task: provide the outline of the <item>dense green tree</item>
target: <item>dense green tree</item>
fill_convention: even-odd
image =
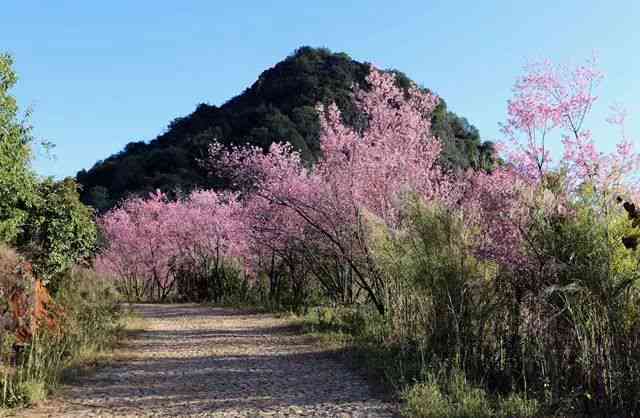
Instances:
[[[97,238],[97,231],[93,218],[93,210],[80,202],[77,184],[74,179],[68,178],[61,181],[45,180],[37,185],[37,194],[21,235],[19,239],[19,243],[23,250],[28,253],[39,276],[48,279],[70,267],[75,263],[86,258],[92,254]]]
[[[455,168],[465,169],[472,168],[477,169],[481,168],[486,169],[491,169],[493,165],[494,144],[490,142],[483,142],[477,128],[469,123],[466,118],[457,116],[456,114],[448,110],[446,102],[442,98],[435,110],[432,119],[432,131],[435,136],[441,139],[443,145],[442,162],[446,167],[454,169]]]
[[[365,77],[370,72],[370,65],[353,60],[347,54],[337,53],[321,48],[302,47],[289,57],[263,72],[252,86],[219,107],[201,103],[191,115],[176,119],[169,124],[167,131],[148,143],[132,142],[120,152],[96,163],[90,170],[78,172],[77,181],[83,185],[82,200],[98,210],[104,210],[129,194],[142,194],[158,189],[171,194],[177,189],[185,192],[197,187],[217,187],[226,185],[224,181],[211,176],[207,168],[197,163],[206,157],[208,147],[215,138],[225,145],[252,144],[266,149],[275,141],[287,141],[300,151],[304,159],[312,164],[320,154],[319,134],[320,126],[316,109],[317,104],[337,103],[347,124],[363,128],[367,123],[352,102],[353,85],[359,85],[366,89]],[[491,164],[492,146],[482,143],[478,130],[463,119],[449,111],[444,100],[433,116],[434,132],[444,143],[443,164],[451,168],[485,167]],[[399,85],[406,88],[414,83],[403,73],[391,69],[394,73]]]
[[[11,244],[30,256],[39,275],[44,278],[49,278],[90,254],[96,242],[96,229],[93,220],[93,211],[80,202],[77,183],[71,178],[58,182],[48,179],[41,182],[30,167],[32,139],[29,126],[19,119],[17,101],[8,93],[18,79],[12,68],[12,58],[7,55],[0,55],[0,244],[6,243]],[[106,191],[102,190],[103,199],[107,199]],[[94,194],[97,200],[100,194]]]
[[[29,127],[18,118],[18,108],[15,98],[10,95],[10,91],[16,82],[17,78],[12,68],[12,58],[1,53],[0,58],[0,243],[14,243],[20,232],[22,227],[28,216],[29,209],[33,204],[36,180],[30,168],[31,149],[30,145],[31,139]]]

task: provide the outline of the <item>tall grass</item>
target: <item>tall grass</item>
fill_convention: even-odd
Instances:
[[[611,210],[605,218],[593,212],[593,206],[576,206],[574,216],[560,220],[542,216],[534,217],[527,238],[528,251],[536,251],[535,262],[521,269],[508,270],[488,261],[480,261],[473,252],[474,231],[464,229],[462,215],[437,206],[415,204],[409,210],[407,224],[402,231],[373,230],[371,236],[378,268],[385,275],[387,308],[383,316],[366,306],[329,311],[306,319],[314,330],[329,332],[348,344],[367,369],[374,371],[399,393],[405,402],[404,413],[408,416],[427,417],[640,416],[640,293],[638,286],[638,252],[623,247],[621,238],[629,232],[629,222],[622,213]]]
[[[112,347],[117,340],[121,329],[121,313],[115,293],[111,287],[89,270],[81,269],[74,269],[58,277],[58,288],[53,300],[60,306],[63,313],[59,319],[59,326],[52,330],[42,326],[33,336],[30,342],[16,350],[11,338],[5,338],[0,367],[0,407],[8,407],[35,402],[43,399],[58,386],[65,370],[79,361],[94,358],[103,351]]]

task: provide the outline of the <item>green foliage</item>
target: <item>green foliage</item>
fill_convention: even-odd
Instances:
[[[240,267],[231,260],[224,260],[204,257],[197,261],[191,260],[175,268],[176,282],[175,296],[179,301],[202,302],[211,301],[217,303],[221,303],[245,299],[250,287]]]
[[[77,185],[73,179],[69,178],[58,182],[46,180],[37,185],[37,197],[29,213],[24,232],[21,237],[21,244],[28,252],[33,262],[36,273],[47,279],[51,279],[58,273],[63,272],[92,254],[96,243],[97,231],[93,218],[93,210],[89,208],[80,202]]]
[[[478,129],[474,126],[470,124],[466,118],[457,116],[456,114],[448,110],[446,102],[442,99],[432,115],[432,132],[436,137],[441,139],[443,146],[441,160],[444,166],[450,169],[460,169],[465,170],[470,168],[477,169],[492,170],[494,163],[493,159],[494,151],[494,144],[491,142],[482,142]]]
[[[390,231],[380,231],[371,237],[379,268],[384,272],[386,278],[389,310],[386,319],[389,329],[389,340],[413,341],[435,361],[446,360],[459,367],[472,362],[478,354],[476,342],[480,341],[482,327],[497,304],[494,285],[486,279],[493,266],[478,261],[471,253],[473,233],[464,227],[461,215],[439,206],[426,205],[418,200],[409,199],[406,209],[406,221],[402,234],[394,234]]]
[[[88,171],[82,170],[77,175],[78,182],[83,185],[82,200],[99,211],[105,210],[129,194],[152,192],[159,189],[170,194],[178,191],[185,192],[198,187],[205,188],[225,186],[224,180],[210,176],[208,170],[197,162],[205,157],[213,138],[230,145],[250,144],[266,149],[275,141],[290,142],[310,164],[320,155],[320,122],[315,108],[318,103],[328,104],[336,102],[348,124],[358,127],[365,126],[362,115],[357,112],[351,97],[353,84],[363,85],[370,68],[369,64],[357,62],[344,53],[332,53],[328,50],[302,47],[289,57],[262,73],[252,86],[219,107],[201,103],[192,114],[172,121],[167,131],[148,143],[132,142],[122,151],[98,162]],[[478,130],[463,119],[448,111],[444,100],[437,108],[432,121],[434,131],[444,144],[443,163],[452,168],[489,167],[492,160],[491,144],[481,142]],[[395,70],[400,85],[407,87],[412,84],[411,79]]]
[[[432,374],[427,375],[424,382],[413,386],[404,396],[406,403],[404,413],[410,416],[425,418],[487,418],[494,417],[495,413],[485,391],[469,384],[462,373],[455,370],[451,375],[438,379]]]
[[[80,202],[76,183],[70,178],[57,183],[51,180],[39,181],[30,166],[32,140],[29,127],[17,119],[18,109],[15,99],[8,93],[18,79],[12,69],[12,59],[6,55],[0,55],[0,243],[10,244],[29,254],[38,273],[48,279],[57,273],[67,269],[76,262],[89,255],[93,249],[96,238],[96,230],[93,220],[93,212]]]
[[[500,417],[506,418],[517,417],[522,418],[538,416],[539,410],[539,402],[535,399],[528,399],[527,397],[517,393],[513,393],[506,398],[502,398],[498,401]]]
[[[122,314],[114,291],[107,282],[88,270],[73,268],[61,277],[58,292],[54,296],[54,300],[64,313],[60,318],[59,330],[49,331],[43,327],[17,357],[13,356],[13,347],[9,344],[3,344],[0,359],[0,407],[11,407],[16,405],[32,403],[44,399],[50,391],[57,387],[66,370],[82,361],[93,361],[103,352],[112,348],[121,334],[121,323]]]
[[[543,292],[537,301],[536,313],[550,319],[544,333],[534,329],[524,330],[521,341],[527,338],[529,355],[540,359],[526,366],[532,375],[526,377],[544,394],[547,402],[557,403],[564,411],[581,410],[591,414],[616,411],[639,411],[640,405],[634,393],[640,385],[638,374],[640,367],[640,327],[638,251],[625,248],[621,239],[633,228],[624,211],[585,186],[574,208],[575,216],[565,218],[551,217],[537,217],[530,233],[531,245],[540,253],[538,270],[542,273],[535,282]],[[563,345],[563,354],[554,352],[551,347]]]
[[[59,304],[66,313],[65,323],[63,327],[67,336],[73,336],[77,342],[77,346],[85,349],[90,346],[95,352],[110,348],[115,342],[121,329],[122,309],[119,303],[121,297],[110,282],[99,276],[92,270],[80,267],[74,267],[59,276],[59,288],[53,296],[55,301]]]
[[[14,244],[29,252],[34,259],[36,268],[44,275],[49,276],[67,269],[77,260],[88,255],[94,244],[96,232],[92,219],[92,211],[80,203],[75,183],[71,179],[58,183],[47,181],[39,183],[29,164],[31,156],[29,127],[17,120],[17,103],[8,93],[17,79],[11,68],[12,60],[3,54],[0,58],[0,168],[0,244],[9,243]],[[2,333],[0,337],[0,406],[9,406],[20,403],[28,403],[43,399],[50,388],[56,384],[60,371],[77,350],[90,342],[95,345],[109,332],[105,329],[100,333],[90,331],[89,326],[93,321],[85,321],[80,318],[79,312],[85,315],[112,301],[108,299],[88,299],[83,303],[64,306],[68,312],[82,308],[73,315],[65,315],[65,320],[76,321],[74,327],[66,323],[63,335],[43,333],[37,334],[21,356],[16,359],[14,351],[15,337],[4,328],[8,321],[12,322],[6,299],[18,287],[31,285],[31,278],[16,282],[13,278],[20,275],[13,271],[19,260],[16,254],[0,245],[0,267],[0,325]],[[100,314],[94,321],[104,328],[114,318]],[[79,289],[79,283],[73,283],[74,289]]]
[[[406,403],[403,413],[408,416],[423,418],[440,418],[452,416],[451,405],[440,389],[439,385],[435,382],[427,380],[412,387],[403,396]]]
[[[12,60],[10,56],[0,54],[0,196],[0,243],[13,243],[19,234],[26,219],[34,198],[36,180],[29,166],[31,156],[30,141],[31,143],[30,128],[18,119],[18,109],[16,101],[9,93],[16,82],[17,78],[12,68]]]
[[[506,398],[491,398],[483,388],[471,385],[460,371],[454,371],[449,374],[439,376],[433,373],[429,373],[424,377],[423,381],[412,386],[403,393],[404,404],[403,415],[419,418],[517,418],[525,418],[538,416],[538,402],[534,399],[528,399],[518,394],[512,394]]]

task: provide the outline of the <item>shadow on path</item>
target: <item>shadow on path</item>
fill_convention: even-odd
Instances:
[[[223,417],[264,416],[395,417],[394,407],[376,398],[363,378],[325,352],[307,338],[295,334],[294,329],[286,321],[269,315],[244,312],[231,309],[211,308],[194,305],[133,305],[134,310],[146,319],[146,329],[127,342],[118,361],[100,369],[93,376],[84,376],[69,386],[61,407],[65,411],[60,416],[217,416]]]

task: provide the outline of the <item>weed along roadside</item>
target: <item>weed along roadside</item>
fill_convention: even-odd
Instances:
[[[30,318],[20,318],[13,322],[24,326],[24,320],[31,320],[28,337],[18,340],[9,333],[3,334],[2,371],[2,407],[13,407],[42,401],[59,387],[63,377],[71,375],[74,369],[87,368],[105,358],[124,334],[124,313],[119,305],[114,289],[90,271],[78,268],[71,270],[59,279],[59,286],[54,295],[46,298],[46,302],[39,308],[46,309],[46,313],[36,308],[26,310],[27,314],[37,312],[46,317],[46,321],[39,322],[42,317],[34,315]],[[15,253],[5,250],[2,255],[4,265],[16,262]],[[34,290],[23,288],[21,292],[38,291],[37,284]],[[38,304],[38,296],[31,298]],[[23,276],[22,280],[33,280]]]

